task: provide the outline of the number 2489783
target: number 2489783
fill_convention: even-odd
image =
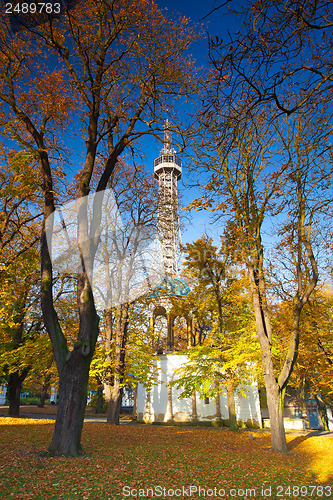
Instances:
[[[29,3],[25,2],[23,3],[19,3],[15,4],[11,3],[5,3],[5,10],[6,14],[33,14],[38,13],[55,14],[59,14],[61,10],[61,3],[48,3],[36,2],[38,3],[33,2]]]

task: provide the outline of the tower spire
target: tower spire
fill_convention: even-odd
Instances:
[[[172,133],[169,120],[167,118],[164,123],[164,141],[163,154],[171,154],[175,153],[175,152],[172,146]]]
[[[179,220],[178,213],[178,204],[177,181],[181,178],[182,168],[181,160],[177,156],[172,144],[172,138],[171,125],[168,119],[164,123],[164,135],[163,148],[159,157],[154,160],[154,175],[159,183],[158,210],[158,231],[162,252],[162,262],[165,274],[170,275],[174,275],[178,273],[177,259],[178,255],[177,249],[178,245]]]

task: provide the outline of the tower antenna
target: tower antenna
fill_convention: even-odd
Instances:
[[[166,154],[172,154],[175,152],[172,146],[172,133],[170,125],[171,125],[168,119],[166,119],[164,123],[164,142],[163,153]]]

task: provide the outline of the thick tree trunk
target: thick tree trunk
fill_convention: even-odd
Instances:
[[[18,371],[10,374],[8,382],[7,395],[9,402],[9,406],[8,415],[12,417],[18,417],[20,410],[20,396],[23,382],[27,376],[30,368],[26,367],[21,373]]]
[[[279,391],[274,375],[272,377],[271,373],[265,373],[265,366],[264,368],[264,376],[266,389],[268,410],[270,419],[271,441],[273,449],[280,452],[287,452],[287,446],[283,418],[284,391]]]
[[[12,417],[18,417],[20,410],[20,397],[22,386],[22,382],[20,381],[19,372],[14,372],[9,375],[9,378],[7,392],[7,396],[9,400],[9,406],[8,415]]]
[[[46,387],[42,387],[40,398],[40,403],[39,407],[43,408],[45,406],[45,402],[47,394],[47,390]]]
[[[316,400],[318,412],[319,419],[319,423],[322,429],[326,431],[329,431],[328,420],[326,408],[325,404],[315,395],[314,394],[314,399]]]
[[[221,412],[220,399],[220,395],[221,394],[217,393],[216,400],[216,417],[215,415],[216,421],[221,421],[222,419]]]
[[[111,397],[108,404],[107,411],[107,423],[117,425],[119,425],[120,412],[121,408],[122,396],[122,391],[120,387],[119,380],[114,385],[111,392]]]
[[[234,391],[233,387],[231,383],[227,383],[227,398],[228,402],[229,422],[229,426],[230,430],[238,430],[238,427],[236,417],[236,413],[234,395]]]
[[[49,453],[59,453],[66,456],[78,456],[82,451],[80,440],[83,426],[87,397],[89,370],[99,332],[99,316],[97,315],[89,282],[86,274],[82,273],[78,279],[78,300],[80,320],[78,339],[75,343],[72,351],[68,351],[59,373],[59,397],[57,417],[52,441],[49,447]]]
[[[82,347],[77,347],[68,354],[66,363],[59,384],[59,397],[58,410],[53,437],[49,449],[50,454],[60,453],[62,455],[75,457],[82,453],[81,442],[81,436],[86,406],[89,371],[91,356],[85,356],[82,352]]]
[[[283,420],[283,414],[284,392],[280,390],[275,377],[272,358],[268,341],[261,336],[261,343],[261,353],[267,398],[267,403],[270,420],[270,427],[272,448],[277,451],[282,452],[287,452],[287,446]]]

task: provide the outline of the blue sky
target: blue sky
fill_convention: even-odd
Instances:
[[[160,9],[168,8],[169,17],[177,17],[177,13],[190,19],[193,24],[201,25],[204,32],[212,36],[217,35],[225,40],[228,35],[228,30],[232,31],[236,28],[234,16],[229,14],[227,6],[215,11],[203,20],[202,19],[221,3],[217,0],[208,0],[204,2],[197,0],[157,0],[157,4]],[[190,223],[184,221],[185,226],[182,232],[182,237],[183,243],[190,242],[202,236],[205,232],[214,238],[215,243],[218,244],[219,238],[219,232],[216,226],[212,227],[210,217],[210,213],[206,211],[195,212],[191,211],[190,215],[191,219]],[[188,188],[191,181],[191,174],[186,167],[186,156],[183,160],[183,175],[179,185],[180,195],[184,204],[189,203],[200,194],[198,190]],[[193,45],[191,52],[198,66],[205,66],[209,64],[208,55],[208,35],[205,35]],[[156,144],[157,151],[147,151],[148,169],[152,169],[152,161],[151,152],[155,157],[158,154],[160,145]],[[240,2],[232,1],[229,6],[237,8]]]

